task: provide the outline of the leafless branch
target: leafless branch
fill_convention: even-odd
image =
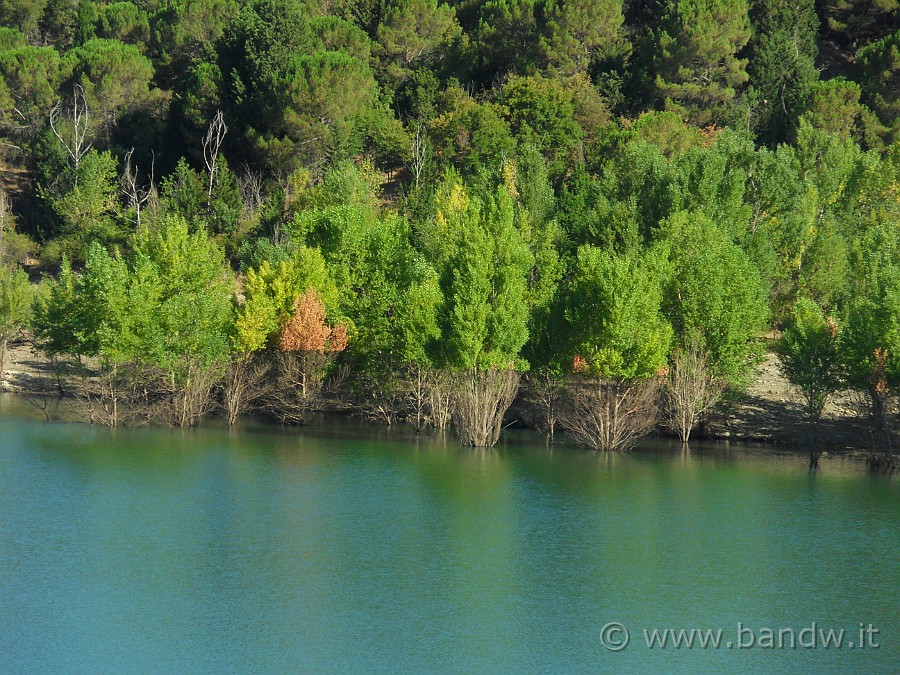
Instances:
[[[63,146],[77,171],[81,161],[93,145],[87,141],[89,121],[89,113],[84,90],[80,85],[74,85],[72,110],[65,116],[71,125],[71,138],[64,138],[63,133],[58,127],[58,121],[62,112],[62,105],[61,100],[52,108],[49,119],[52,132]]]
[[[574,382],[570,390],[569,403],[562,416],[562,422],[570,434],[579,442],[594,449],[604,451],[625,451],[631,449],[642,438],[653,430],[657,417],[657,399],[659,384],[656,378],[644,380],[613,378],[605,379],[586,377]]]
[[[456,430],[465,445],[476,447],[493,447],[499,439],[503,424],[504,415],[512,403],[518,390],[520,375],[513,370],[501,370],[497,369],[477,370],[472,369],[459,374],[457,378],[454,395],[453,419]]]
[[[135,210],[137,228],[141,223],[141,209],[148,203],[155,191],[154,181],[155,169],[155,152],[152,156],[148,185],[140,185],[138,167],[131,162],[135,148],[131,148],[125,155],[125,164],[120,181],[121,191],[129,206]]]
[[[665,387],[666,419],[668,426],[678,435],[682,442],[687,443],[693,429],[707,412],[718,402],[725,388],[724,382],[714,377],[710,369],[706,354],[696,346],[690,346],[686,349],[679,349],[675,352],[671,371]]]
[[[208,129],[207,133],[203,141],[203,149],[204,161],[209,174],[208,194],[206,214],[207,224],[209,219],[211,208],[211,197],[214,185],[218,156],[223,142],[228,129],[224,121],[224,115],[220,109],[216,114]]]

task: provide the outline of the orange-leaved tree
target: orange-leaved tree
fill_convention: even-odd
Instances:
[[[340,324],[330,327],[326,321],[326,310],[320,294],[314,288],[310,288],[294,301],[294,312],[283,324],[279,333],[278,350],[284,352],[301,352],[336,353],[344,350],[348,343],[347,324]]]
[[[321,296],[315,289],[309,288],[294,301],[294,311],[283,323],[278,334],[278,377],[275,394],[276,409],[284,422],[303,423],[319,401],[327,366],[335,354],[344,350],[349,340],[347,324],[328,325],[325,306]]]

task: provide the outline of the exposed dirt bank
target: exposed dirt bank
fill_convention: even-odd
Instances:
[[[851,392],[841,392],[828,403],[815,435],[804,417],[802,397],[780,372],[778,356],[768,352],[764,361],[759,368],[755,379],[744,396],[738,401],[728,403],[710,419],[704,430],[706,437],[797,445],[807,445],[815,439],[816,446],[824,450],[868,450],[870,446],[869,430],[859,400]]]

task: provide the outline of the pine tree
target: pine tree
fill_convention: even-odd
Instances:
[[[747,81],[746,60],[738,58],[737,54],[747,43],[751,34],[749,21],[747,0],[666,0],[656,36],[656,47],[653,61],[656,75],[656,87],[667,108],[680,112],[693,123],[703,125],[722,122],[730,112],[727,108],[734,102],[739,88]]]
[[[818,52],[818,19],[815,13],[814,0],[798,0],[792,3],[779,0],[757,0],[749,14],[754,33],[748,46],[750,87],[751,118],[754,130],[761,141],[771,145],[786,141],[797,124],[797,118],[803,110],[810,87],[819,77],[814,63]]]

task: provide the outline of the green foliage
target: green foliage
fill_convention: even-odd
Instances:
[[[233,0],[165,0],[150,18],[151,28],[151,50],[157,58],[164,81],[176,77],[185,70],[189,62],[206,47],[222,37],[228,27],[237,19],[239,4]]]
[[[429,123],[429,134],[437,159],[446,166],[452,166],[468,174],[476,174],[482,169],[489,173],[498,174],[503,159],[513,155],[516,144],[507,121],[503,117],[503,109],[491,103],[478,103],[460,89],[452,88],[443,93],[445,111]]]
[[[103,8],[97,23],[97,31],[98,37],[110,40],[117,40],[124,43],[144,47],[148,44],[150,37],[150,27],[148,15],[143,9],[130,2],[123,1],[112,3]]]
[[[882,124],[888,128],[891,140],[900,137],[900,29],[879,41],[873,42],[861,48],[857,55],[858,78],[862,88],[863,99],[878,115]]]
[[[812,128],[824,130],[838,135],[843,138],[853,137],[859,139],[862,133],[862,108],[860,104],[860,88],[857,84],[842,78],[836,78],[827,81],[816,83],[811,89],[803,117]]]
[[[571,155],[584,134],[574,118],[575,101],[571,91],[566,89],[558,80],[536,76],[526,77],[510,76],[503,88],[498,102],[507,109],[511,131],[520,141],[538,147],[549,160],[551,174],[560,174],[568,164]]]
[[[18,30],[14,28],[4,26],[0,28],[0,51],[4,52],[15,49],[19,49],[27,46],[27,37]]]
[[[814,422],[819,419],[829,396],[836,392],[842,386],[842,370],[840,357],[838,325],[833,318],[827,317],[816,303],[806,298],[799,298],[795,304],[777,346],[777,351],[781,360],[781,369],[790,382],[800,389],[805,399],[807,416]]]
[[[680,212],[667,219],[662,234],[669,247],[672,272],[665,291],[664,310],[674,329],[677,341],[683,347],[693,345],[707,353],[714,375],[737,387],[746,383],[760,349],[759,334],[765,327],[768,315],[765,289],[758,272],[744,252],[706,216],[699,213]]]
[[[152,319],[144,313],[146,303],[149,299],[147,289],[136,283],[125,260],[118,256],[112,256],[101,246],[94,244],[89,250],[83,272],[75,287],[75,301],[81,308],[76,316],[76,327],[81,329],[80,347],[84,355],[98,357],[107,366],[122,365],[138,358],[144,348],[142,331]]]
[[[32,140],[43,120],[58,99],[57,93],[62,77],[61,59],[56,50],[50,47],[39,47],[23,46],[0,52],[0,122],[8,134],[15,139]]]
[[[643,140],[657,146],[664,155],[668,157],[694,147],[704,145],[704,139],[700,129],[687,125],[679,114],[668,111],[646,112],[634,121],[630,129],[630,137],[636,140]]]
[[[27,274],[23,270],[0,267],[0,341],[4,344],[20,330],[25,327],[29,319],[32,299],[32,291]]]
[[[137,46],[123,43],[116,40],[93,39],[67,53],[63,60],[63,69],[71,74],[67,81],[72,84],[80,84],[84,89],[90,120],[94,133],[107,138],[120,117],[145,107],[153,105],[160,93],[152,88],[154,69],[151,60],[142,54]]]
[[[693,147],[669,160],[674,176],[676,200],[675,209],[700,211],[717,223],[735,241],[741,241],[745,235],[752,212],[744,200],[747,179],[754,152],[753,142],[747,135],[727,130],[716,136],[714,143],[708,148]]]
[[[181,158],[172,173],[163,180],[161,187],[161,198],[167,210],[177,214],[196,227],[205,212],[206,198],[206,188],[203,177],[189,166],[185,159]]]
[[[563,196],[562,203],[564,211],[563,223],[569,233],[572,246],[590,244],[607,250],[624,251],[632,250],[651,238],[656,226],[675,208],[674,181],[670,166],[657,147],[644,142],[631,142],[626,144],[596,172],[602,177],[596,179],[585,172],[576,172]]]
[[[566,309],[566,329],[570,336],[569,356],[583,359],[585,371],[603,378],[644,378],[652,376],[665,365],[672,340],[672,328],[662,315],[663,285],[666,275],[665,247],[657,247],[641,254],[612,255],[608,252],[592,246],[583,246],[579,249]]]
[[[623,19],[622,0],[553,0],[544,8],[545,34],[542,45],[550,72],[566,75],[587,71],[595,61],[611,57],[621,50],[623,42],[622,27]]]
[[[157,366],[174,375],[177,380],[188,375],[189,368],[197,364],[208,366],[227,357],[229,350],[226,331],[231,312],[231,297],[230,280],[224,269],[223,251],[200,232],[191,234],[185,220],[170,217],[165,219],[157,229],[142,228],[133,236],[130,266],[134,284],[144,292],[145,304],[137,310],[142,312],[140,338],[144,352]]]
[[[218,45],[218,64],[223,84],[220,90],[221,98],[234,109],[231,117],[241,125],[242,142],[260,164],[288,173],[302,165],[321,165],[329,158],[345,158],[354,149],[349,146],[357,117],[374,106],[377,100],[377,85],[361,45],[362,36],[345,24],[333,22],[311,22],[301,4],[272,0],[261,0],[243,7],[229,34]]]
[[[527,300],[528,306],[534,310],[545,311],[552,302],[563,273],[563,264],[559,252],[563,234],[556,217],[555,196],[549,180],[546,162],[534,146],[525,146],[520,153],[515,164],[508,164],[506,186],[510,193],[517,196],[516,224],[523,235],[534,258],[534,266],[529,277]]]
[[[852,45],[872,39],[883,37],[885,31],[890,31],[896,24],[900,3],[896,0],[821,0],[817,4],[823,19],[824,27],[838,39]]]
[[[429,265],[414,252],[410,244],[409,222],[390,214],[376,218],[358,210],[338,217],[330,222],[321,221],[311,237],[323,234],[322,248],[340,290],[343,312],[355,325],[353,353],[371,366],[403,363],[410,355],[421,361],[429,341],[437,336],[436,312],[441,293],[435,285],[436,276]],[[417,324],[426,331],[415,336],[406,321]],[[416,308],[408,307],[407,303],[418,297],[425,304]]]
[[[399,365],[408,361],[426,364],[428,343],[437,336],[437,308],[441,298],[435,271],[412,247],[410,226],[407,220],[392,213],[382,214],[377,213],[371,174],[345,162],[329,172],[320,186],[310,189],[301,199],[306,208],[297,213],[287,231],[293,241],[307,243],[321,250],[330,275],[334,279],[339,297],[340,313],[349,319],[354,327],[351,354],[370,370]]]
[[[77,167],[68,165],[59,177],[55,186],[42,190],[41,194],[57,218],[58,228],[54,233],[57,237],[45,253],[48,258],[57,260],[65,253],[75,262],[83,262],[92,241],[109,245],[121,239],[123,235],[116,224],[118,183],[116,160],[109,152],[99,153],[91,149],[81,160]]]
[[[275,156],[282,155],[287,159],[322,157],[324,153],[333,152],[341,156],[349,138],[355,116],[371,104],[375,95],[375,82],[369,66],[359,60],[338,52],[317,52],[312,54],[294,57],[281,67],[268,84],[267,91],[257,93],[267,97],[277,118],[268,120],[275,134],[260,135],[256,143],[260,151],[273,150]]]
[[[436,0],[401,0],[386,5],[377,33],[378,48],[376,52],[390,81],[399,81],[408,77],[416,67],[431,66],[438,60],[449,43],[459,35],[460,31],[453,8]]]
[[[263,261],[258,269],[248,269],[245,284],[246,297],[251,310],[255,308],[263,315],[270,317],[261,323],[269,328],[266,335],[273,333],[286,318],[292,314],[295,300],[309,289],[317,291],[329,315],[338,315],[340,303],[338,290],[326,267],[325,259],[317,248],[300,245],[292,250],[289,258],[272,265],[267,261]]]
[[[855,363],[855,386],[893,364],[893,266],[886,257],[900,217],[896,0],[655,0],[646,3],[614,0],[350,0],[313,4],[291,0],[11,0],[0,4],[0,151],[13,215],[21,231],[41,244],[44,269],[63,268],[34,305],[39,338],[53,354],[92,355],[112,366],[138,359],[178,380],[234,349],[244,356],[267,347],[300,296],[312,287],[353,334],[342,363],[385,382],[409,365],[483,369],[533,366],[559,374],[578,353],[597,375],[644,377],[663,365],[669,346],[695,347],[709,353],[715,375],[737,385],[746,381],[767,316],[805,340],[814,323],[807,302],[842,320],[845,359]],[[218,111],[228,123],[211,178],[203,138]],[[2,223],[4,259],[24,262],[28,240]],[[244,271],[233,299],[219,247]],[[184,263],[185,279],[163,261],[192,252],[205,272]],[[209,325],[209,341],[179,343]],[[135,202],[141,204],[141,233],[133,233]],[[183,315],[192,301],[199,307],[193,324]],[[75,121],[74,100],[87,114]],[[572,343],[559,336],[577,328]]]
[[[386,108],[372,108],[361,113],[354,118],[355,129],[350,146],[358,150],[367,149],[377,167],[390,170],[401,168],[408,164],[411,158],[412,136],[400,120],[396,119]]]
[[[611,250],[626,251],[653,240],[659,224],[669,216],[683,210],[701,211],[722,225],[736,241],[744,236],[751,213],[744,200],[748,161],[754,156],[752,142],[744,136],[727,132],[719,135],[710,147],[695,146],[666,158],[659,147],[644,141],[630,140],[619,146],[610,159],[598,168],[599,180],[577,172],[564,194],[566,215],[564,221],[575,245],[586,243]]]
[[[444,298],[441,314],[443,362],[450,367],[469,369],[523,369],[527,366],[519,356],[528,336],[527,279],[535,261],[522,234],[516,226],[515,204],[504,187],[483,196],[471,194],[457,183],[449,185],[447,198],[439,203],[433,235],[445,239],[444,246],[430,250],[440,275]]]
[[[536,14],[535,0],[489,0],[480,6],[480,21],[474,40],[475,44],[474,48],[479,58],[479,71],[482,81],[489,82],[493,78],[511,73],[526,74],[534,69],[540,55],[540,39]]]
[[[85,307],[81,305],[77,294],[78,278],[73,272],[68,261],[64,257],[58,279],[47,281],[41,293],[35,295],[32,307],[32,326],[40,348],[51,356],[68,354],[78,356],[88,353],[89,348],[85,344],[90,333],[90,329],[82,315]]]
[[[47,0],[8,0],[0,4],[0,21],[2,25],[15,28],[27,36],[37,36],[38,25],[47,4]]]
[[[184,159],[179,160],[174,172],[163,181],[161,188],[161,197],[167,211],[178,214],[190,224],[192,229],[205,228],[213,235],[232,235],[237,228],[241,209],[241,197],[236,177],[230,170],[222,156],[217,159],[216,170],[211,197],[208,201],[209,176],[201,174],[191,169]]]
[[[330,15],[314,17],[310,21],[310,28],[317,37],[325,51],[343,52],[363,62],[369,62],[372,52],[372,42],[367,33],[351,21]]]
[[[853,387],[863,391],[877,393],[879,386],[884,386],[883,394],[900,386],[900,233],[895,224],[875,227],[860,241],[853,254],[853,291],[848,307],[846,325],[841,342],[848,383]],[[878,351],[883,351],[884,364],[879,364]]]
[[[112,255],[96,243],[90,247],[82,275],[75,275],[65,260],[58,281],[51,282],[47,291],[35,304],[33,325],[41,347],[51,354],[64,353],[97,357],[108,366],[137,362],[158,368],[176,383],[181,383],[200,367],[208,367],[226,358],[230,350],[226,332],[231,311],[230,290],[224,270],[222,251],[208,240],[204,233],[189,234],[187,222],[178,218],[165,218],[156,229],[142,228],[130,240],[132,252],[128,256]]]
[[[818,53],[817,34],[819,24],[813,0],[803,0],[796,2],[782,2],[778,0],[762,0],[753,4],[750,15],[754,31],[748,47],[749,55],[748,73],[752,84],[750,94],[753,123],[759,138],[772,145],[788,140],[795,126],[795,120],[805,108],[809,91],[819,77],[814,63]]]
[[[656,75],[655,84],[668,109],[675,110],[697,124],[722,123],[729,115],[728,107],[734,102],[738,89],[747,82],[746,61],[737,57],[738,52],[746,45],[751,35],[747,0],[665,0],[657,32],[653,63]]]
[[[94,19],[96,15],[96,9],[93,4],[84,0],[46,0],[38,26],[38,31],[45,42],[61,50],[68,49],[81,38],[89,37],[89,22],[79,20],[86,14],[90,13]]]

